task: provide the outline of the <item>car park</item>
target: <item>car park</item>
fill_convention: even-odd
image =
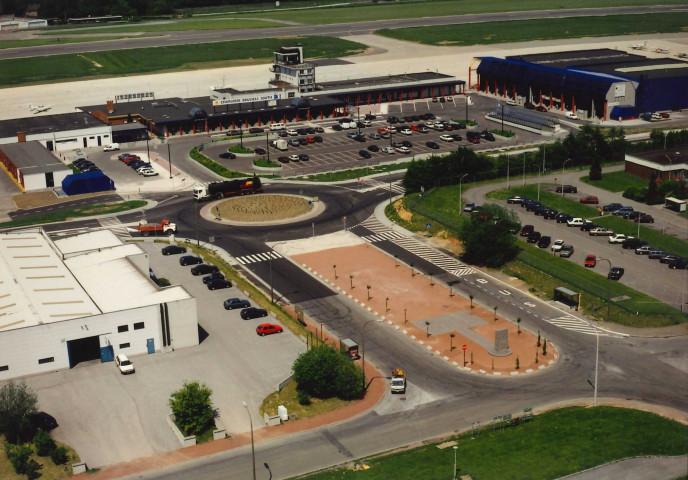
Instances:
[[[202,263],[192,267],[191,271],[192,275],[196,276],[203,275],[215,272],[219,270],[217,266]]]
[[[214,280],[210,280],[207,284],[207,288],[210,290],[222,289],[226,288],[230,288],[233,286],[232,285],[231,281],[224,279],[212,279]]]
[[[240,314],[241,318],[245,320],[268,316],[267,310],[254,307],[249,307],[241,310]]]
[[[368,151],[373,152],[379,152],[380,149],[377,145],[373,144],[372,144],[367,147]]]
[[[176,245],[168,245],[164,247],[161,249],[162,255],[168,256],[166,255],[173,255],[182,253],[186,253],[187,249],[184,247]]]
[[[182,266],[193,265],[202,264],[204,260],[200,257],[196,256],[183,256],[179,258],[179,264]]]
[[[638,216],[634,221],[634,222],[639,223],[654,223],[654,218],[650,215],[646,215],[645,214]]]
[[[517,195],[516,196],[512,196],[507,198],[507,203],[510,204],[520,204],[522,199],[523,198]]]
[[[579,199],[580,203],[587,204],[598,204],[599,202],[598,197],[596,196],[586,196]]]
[[[382,152],[390,154],[394,154],[395,152],[394,148],[390,146],[386,146],[382,148]]]
[[[370,134],[369,133],[369,138],[376,140],[379,140],[381,138],[380,133],[375,132]]]
[[[371,153],[367,150],[359,150],[358,155],[363,158],[368,159],[372,158],[372,157]]]
[[[249,301],[244,299],[234,298],[229,298],[223,302],[223,306],[226,310],[230,310],[238,308],[242,308],[243,309],[248,308],[251,306]]]
[[[436,142],[432,141],[429,141],[425,143],[428,148],[434,149],[438,149],[441,147]]]
[[[572,185],[564,185],[562,186],[557,186],[555,190],[556,193],[577,193],[577,187]]]
[[[589,235],[592,236],[610,236],[614,234],[614,232],[604,227],[597,227],[590,230],[589,231]]]
[[[560,257],[564,258],[568,258],[571,257],[574,252],[574,248],[573,245],[568,244],[564,244],[561,248],[559,252],[560,252]]]
[[[520,236],[528,237],[534,230],[534,226],[532,225],[524,225],[521,230],[520,232]]]
[[[301,161],[309,161],[309,156],[307,154],[303,153],[298,155],[298,160]]]
[[[135,373],[135,369],[133,363],[129,360],[127,356],[123,354],[120,354],[115,357],[115,363],[119,370],[121,374],[131,374]]]
[[[454,140],[452,136],[447,134],[445,134],[440,136],[440,139],[446,142],[453,142]]]
[[[527,239],[527,243],[537,243],[541,238],[541,233],[537,231],[533,231],[528,235]]]
[[[213,272],[207,275],[202,278],[203,283],[207,285],[210,281],[220,279],[225,279],[225,277],[223,273],[218,271],[217,272]]]
[[[546,248],[550,245],[551,241],[551,237],[549,236],[542,236],[539,240],[537,244],[538,248]]]
[[[620,244],[624,242],[627,238],[633,238],[631,237],[627,237],[626,235],[622,234],[614,234],[609,236],[608,241],[611,244]]]
[[[644,245],[635,249],[635,254],[638,255],[649,255],[649,254],[653,249],[654,251],[654,247],[648,245]]]
[[[618,267],[612,267],[608,273],[608,277],[609,279],[618,280],[622,277],[625,272],[624,268]]]
[[[591,254],[587,255],[584,261],[584,265],[585,267],[594,268],[596,265],[597,260],[595,255]]]
[[[556,239],[558,240],[555,240],[551,247],[551,251],[557,253],[555,252],[559,252],[564,245],[565,244],[564,240],[560,239]]]
[[[278,333],[283,333],[283,328],[279,325],[267,323],[263,323],[256,327],[256,332],[259,336],[263,336]]]

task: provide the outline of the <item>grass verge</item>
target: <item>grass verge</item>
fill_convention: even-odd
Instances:
[[[101,37],[80,37],[38,38],[34,38],[23,40],[6,40],[0,41],[0,49],[19,48],[34,47],[38,46],[66,44],[81,43],[98,42],[114,40],[119,40],[133,37],[126,35],[113,35],[115,36]],[[157,35],[137,35],[136,38],[148,37]],[[50,34],[55,36],[55,33]]]
[[[259,158],[253,162],[254,165],[259,167],[268,168],[280,168],[281,164],[276,162],[270,161],[265,158]]]
[[[646,188],[650,182],[631,175],[623,171],[615,171],[615,172],[602,173],[602,180],[590,180],[590,177],[587,175],[580,178],[581,181],[596,187],[615,193],[622,192],[629,187]]]
[[[0,228],[11,228],[29,226],[39,224],[45,224],[70,220],[78,218],[89,217],[105,214],[117,213],[125,211],[132,210],[145,206],[147,202],[142,200],[133,200],[124,202],[99,204],[86,206],[64,211],[41,215],[34,216],[12,221],[0,223]]]
[[[458,441],[457,476],[468,475],[475,479],[488,480],[501,480],[507,478],[511,480],[554,479],[620,459],[648,455],[680,455],[688,452],[688,445],[685,440],[688,433],[688,426],[654,414],[630,409],[610,407],[572,407],[538,414],[532,422],[495,430],[492,426],[486,427],[471,440],[471,432],[449,439]],[[311,480],[338,479],[386,480],[393,478],[448,478],[453,465],[453,448],[438,448],[438,443],[430,443],[417,448],[407,449],[364,459],[371,468],[362,472],[343,467],[300,477]]]
[[[309,37],[269,38],[211,43],[203,43],[164,47],[138,48],[119,50],[10,59],[0,61],[0,85],[9,86],[20,84],[49,82],[60,80],[106,76],[118,76],[175,70],[191,70],[219,64],[227,67],[229,62],[240,61],[244,64],[257,64],[268,63],[272,58],[272,53],[285,45],[303,44],[305,50],[313,58],[327,57],[336,58],[359,53],[366,49],[365,45],[337,38],[310,36]]]
[[[244,154],[252,154],[253,150],[250,149],[242,146],[239,144],[235,144],[228,148],[228,152]]]
[[[55,465],[49,457],[41,457],[35,454],[35,447],[33,454],[29,457],[41,465],[39,478],[42,480],[57,480],[70,477],[72,476],[72,470],[71,465],[80,461],[79,455],[68,445],[56,442],[57,446],[62,446],[67,449],[68,461],[63,465]],[[4,450],[5,437],[0,434],[0,479],[7,480],[25,480],[27,475],[20,475],[16,474]]]
[[[73,35],[86,35],[96,33],[104,33],[111,34],[141,32],[195,31],[226,29],[237,29],[272,28],[284,25],[267,20],[257,20],[234,18],[214,18],[204,20],[198,19],[156,23],[151,23],[117,26],[110,26],[103,28],[99,28],[92,25],[88,28],[83,27],[76,29],[62,30],[58,34]],[[56,35],[57,33],[46,29],[41,35]]]
[[[244,173],[231,170],[216,162],[202,153],[198,151],[198,147],[194,147],[189,153],[190,158],[217,174],[226,178],[243,178],[251,175]]]
[[[648,242],[651,245],[667,252],[675,254],[684,257],[688,257],[688,244],[684,241],[678,238],[667,235],[657,230],[640,225],[640,229],[636,223],[635,223],[617,216],[610,215],[603,217],[599,217],[593,221],[598,224],[613,230],[616,233],[622,233],[628,236],[637,237]]]
[[[553,192],[557,185],[548,183],[541,183],[539,190],[539,201],[543,204],[549,207],[576,217],[586,218],[599,217],[599,213],[596,207],[591,206],[577,202],[559,194]],[[517,195],[535,200],[538,200],[538,189],[537,185],[525,185],[527,186],[494,191],[487,194],[487,198],[498,200],[505,200],[511,196]],[[516,212],[525,212],[525,208],[521,208],[520,205],[509,205],[509,208],[515,209]]]
[[[263,414],[273,415],[277,414],[277,406],[284,405],[289,413],[298,415],[299,419],[311,417],[338,409],[349,404],[351,402],[334,397],[327,399],[319,399],[312,396],[310,405],[306,406],[299,404],[297,397],[296,382],[292,382],[280,391],[274,392],[264,399],[260,407],[259,412]]]
[[[330,182],[350,180],[378,173],[382,173],[396,171],[405,170],[411,162],[405,162],[403,163],[399,163],[369,167],[338,171],[320,174],[310,175],[302,177],[296,177],[292,179],[313,181],[314,182]],[[384,179],[380,179],[380,181],[384,181]]]
[[[673,13],[642,14],[638,15],[614,15],[612,20],[609,16],[589,17],[551,18],[545,19],[461,24],[461,29],[454,25],[377,30],[377,34],[400,40],[440,46],[466,46],[480,44],[510,43],[543,40],[622,35],[627,35],[630,31],[635,34],[680,32],[688,22],[688,13]]]

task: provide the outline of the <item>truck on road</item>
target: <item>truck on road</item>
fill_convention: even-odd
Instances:
[[[159,224],[150,224],[145,220],[141,220],[138,225],[136,229],[140,234],[144,236],[155,235],[162,233],[169,235],[176,233],[176,224],[172,223],[169,220],[165,219]]]
[[[390,384],[391,393],[405,393],[406,387],[406,378],[405,374],[402,369],[397,368],[393,369]]]
[[[193,196],[196,201],[202,201],[211,200],[234,196],[249,194],[258,193],[263,191],[261,181],[259,177],[251,177],[253,178],[231,180],[211,183],[205,185],[195,186],[193,189]]]

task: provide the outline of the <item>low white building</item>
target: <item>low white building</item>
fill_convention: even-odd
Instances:
[[[23,191],[33,191],[62,186],[62,181],[73,172],[58,158],[37,141],[0,145],[0,163],[18,187]]]
[[[30,18],[16,18],[0,17],[0,31],[8,31],[47,27],[48,24],[46,19]]]
[[[150,278],[147,254],[134,244],[124,244],[109,230],[97,231],[53,241],[39,227],[0,234],[0,380],[73,367],[80,362],[89,360],[112,361],[115,355],[122,353],[132,356],[198,345],[196,300],[181,286],[160,287]]]

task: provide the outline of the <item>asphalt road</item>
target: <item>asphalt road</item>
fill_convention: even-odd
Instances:
[[[335,37],[370,34],[377,30],[387,28],[403,28],[460,24],[484,22],[552,18],[601,16],[611,15],[661,13],[681,10],[681,6],[634,6],[630,7],[567,9],[451,16],[369,21],[345,24],[319,25],[303,25],[253,29],[240,29],[168,32],[163,36],[121,39],[98,42],[65,44],[7,49],[0,50],[0,59],[17,58],[61,54],[176,45],[205,42],[212,42],[301,35],[316,36],[331,36]]]

